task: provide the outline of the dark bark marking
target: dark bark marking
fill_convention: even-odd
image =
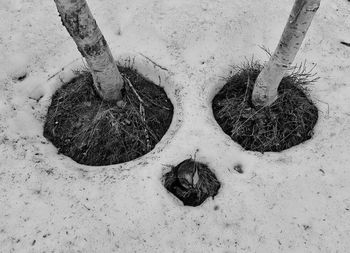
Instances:
[[[350,47],[350,43],[342,41],[340,43],[346,46]]]
[[[104,37],[102,36],[95,44],[91,45],[85,45],[84,47],[84,51],[86,55],[94,57],[95,56],[101,55],[106,49],[107,43]]]

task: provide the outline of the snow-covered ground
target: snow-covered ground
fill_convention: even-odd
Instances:
[[[241,63],[252,56],[263,61],[268,58],[259,45],[274,50],[293,4],[294,0],[190,0],[88,0],[90,7],[114,54],[141,53],[169,70],[167,81],[162,83],[175,106],[175,114],[171,127],[154,151],[136,160],[124,164],[102,167],[82,166],[63,156],[42,136],[43,123],[49,99],[59,78],[47,79],[62,68],[72,69],[80,56],[74,43],[62,25],[53,0],[0,0],[0,252],[241,252],[350,252],[350,47],[340,44],[340,41],[350,42],[350,3],[345,0],[323,0],[295,62],[307,61],[310,68],[314,65],[320,79],[311,89],[311,96],[320,110],[320,117],[313,138],[306,143],[280,153],[257,153],[244,151],[224,134],[214,120],[211,109],[211,99],[223,84],[222,78],[230,74],[230,66]],[[215,200],[210,199],[198,208],[185,207],[165,190],[161,183],[161,177],[170,165],[175,165],[193,155],[198,147],[197,159],[208,164],[223,184]],[[236,163],[243,164],[244,174],[239,174],[233,168]],[[38,103],[34,97],[45,96]],[[15,79],[26,74],[22,82]]]

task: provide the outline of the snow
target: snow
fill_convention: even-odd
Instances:
[[[59,86],[73,77],[72,70],[83,65],[75,45],[61,24],[53,1],[39,0],[0,0],[1,9],[0,44],[0,252],[347,252],[350,245],[350,155],[350,109],[349,68],[350,48],[343,45],[339,41],[350,42],[349,31],[350,26],[349,3],[344,0],[323,0],[295,62],[307,61],[309,66],[316,65],[315,70],[320,78],[311,88],[311,96],[321,111],[313,139],[303,144],[280,153],[258,153],[244,151],[223,133],[213,118],[211,107],[211,99],[224,83],[223,77],[230,74],[232,64],[239,64],[252,57],[263,61],[268,59],[260,45],[273,50],[278,41],[294,1],[290,0],[241,1],[171,0],[128,1],[124,0],[89,0],[89,5],[117,60],[125,63],[128,57],[136,57],[136,68],[150,79],[162,85],[175,106],[174,119],[168,132],[152,152],[136,160],[123,164],[101,167],[83,166],[60,154],[42,135],[43,124],[50,97]],[[197,159],[208,164],[223,184],[215,200],[208,200],[199,208],[185,207],[165,190],[161,183],[161,176],[172,166],[192,156],[198,147]],[[238,163],[243,164],[244,174],[239,174],[233,168]],[[162,68],[156,67],[142,55],[157,63]],[[24,74],[28,76],[22,81],[16,80]]]

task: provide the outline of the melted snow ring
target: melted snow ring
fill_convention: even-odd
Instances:
[[[68,156],[77,162],[83,164],[97,166],[115,164],[130,161],[149,153],[160,152],[171,139],[179,127],[181,112],[180,107],[174,108],[172,104],[180,104],[176,95],[177,85],[172,80],[172,73],[167,69],[157,64],[149,58],[140,54],[132,55],[128,54],[117,57],[117,64],[120,68],[122,74],[134,80],[143,80],[141,85],[123,89],[130,103],[134,108],[123,110],[123,116],[128,115],[124,120],[116,119],[120,113],[112,104],[97,102],[105,107],[96,109],[94,114],[88,113],[79,118],[81,113],[89,111],[89,107],[96,105],[96,100],[83,100],[81,105],[83,109],[76,111],[75,115],[62,115],[75,109],[74,106],[63,108],[57,105],[67,99],[63,96],[59,97],[59,92],[67,88],[70,83],[83,78],[85,83],[90,77],[88,73],[79,77],[72,75],[73,70],[69,68],[64,69],[54,78],[58,81],[51,84],[52,102],[49,108],[46,122],[44,128],[44,135],[58,148],[58,152]],[[131,101],[133,96],[136,101],[145,89],[150,91],[142,100],[147,100],[143,109]],[[129,136],[128,141],[124,141],[122,137],[119,141],[110,141],[116,136],[117,132],[122,136]],[[140,109],[145,110],[141,122],[135,121],[136,116],[141,114]],[[60,130],[59,126],[68,118],[72,121]],[[91,90],[78,90],[79,93],[85,92],[88,96],[92,97]],[[114,135],[109,136],[103,136],[114,131]],[[94,126],[88,129],[89,121]],[[71,144],[78,140],[77,146]],[[106,118],[110,119],[106,121],[98,121]],[[70,135],[65,135],[66,131],[70,131]],[[166,94],[170,94],[170,101]],[[144,124],[142,132],[140,126]],[[76,87],[76,83],[70,87]],[[176,119],[172,119],[175,113]],[[137,132],[131,132],[133,128]],[[172,131],[167,131],[170,127]],[[154,148],[157,143],[157,149]]]

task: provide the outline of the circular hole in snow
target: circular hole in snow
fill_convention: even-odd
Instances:
[[[313,134],[313,129],[318,119],[318,109],[309,98],[308,91],[306,86],[314,81],[313,75],[301,68],[301,71],[293,73],[283,78],[278,89],[279,94],[277,99],[271,106],[259,108],[254,108],[251,102],[251,95],[256,78],[262,69],[262,65],[256,62],[252,62],[238,67],[238,72],[229,78],[224,86],[214,98],[212,106],[215,118],[218,123],[225,133],[247,150],[263,152],[273,151],[278,152],[299,144],[311,138]]]
[[[15,80],[20,81],[22,81],[27,77],[27,73],[22,73],[22,74],[16,77]]]
[[[239,174],[243,174],[244,173],[243,168],[243,166],[239,163],[234,166],[234,170],[238,172]]]
[[[171,124],[173,113],[173,106],[162,87],[156,85],[145,79],[132,68],[118,67],[122,75],[130,81],[131,85],[124,84],[122,108],[120,103],[104,101],[98,97],[93,87],[93,82],[91,74],[84,70],[74,79],[57,90],[53,96],[47,114],[43,135],[57,147],[58,152],[70,157],[77,162],[81,164],[97,166],[123,163],[137,158],[151,151],[164,135]]]
[[[208,197],[214,198],[217,194],[221,184],[220,183],[213,172],[209,169],[207,165],[202,163],[197,162],[192,159],[187,159],[171,169],[171,170],[163,176],[164,185],[167,190],[173,194],[187,206],[198,206],[202,204]]]

